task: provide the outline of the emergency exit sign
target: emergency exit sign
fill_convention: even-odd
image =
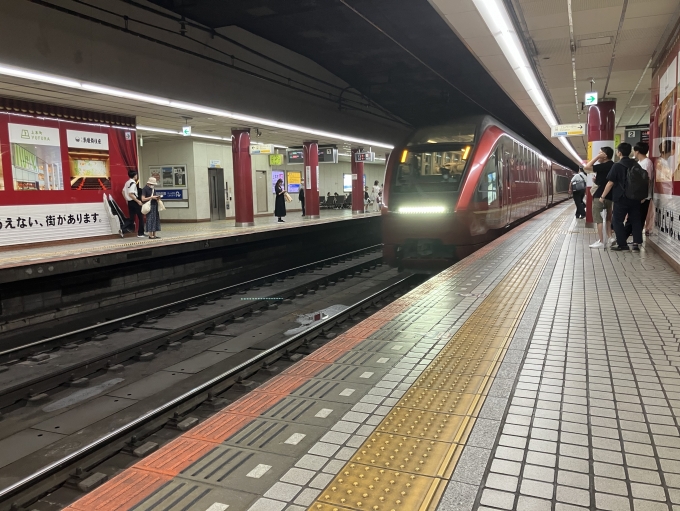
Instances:
[[[182,135],[185,136],[191,136],[192,130],[191,131],[191,126],[182,126]]]
[[[584,101],[585,106],[597,105],[598,101],[598,93],[596,92],[587,92],[585,95],[585,103]]]

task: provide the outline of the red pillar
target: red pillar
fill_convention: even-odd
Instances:
[[[308,141],[303,143],[303,147],[305,174],[304,176],[305,182],[305,206],[307,218],[320,218],[319,197],[319,174],[318,151],[318,141]]]
[[[352,189],[352,210],[353,214],[364,213],[364,162],[355,162],[355,154],[360,152],[362,149],[352,149],[351,154]]]
[[[232,148],[234,181],[235,223],[236,227],[254,226],[253,198],[253,186],[252,182],[253,176],[250,152],[250,129],[232,129]]]
[[[606,146],[612,147],[615,153],[614,141],[616,101],[608,100],[589,107],[588,114],[588,141],[590,149],[587,159],[591,159],[599,153],[601,147]],[[593,223],[592,210],[592,196],[588,186],[586,196],[586,223]],[[589,185],[591,184],[591,180],[589,180]]]

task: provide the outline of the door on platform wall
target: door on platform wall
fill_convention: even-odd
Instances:
[[[225,183],[224,176],[224,170],[220,168],[208,168],[209,180],[210,221],[226,219]]]
[[[257,213],[266,213],[268,210],[268,200],[269,190],[268,186],[267,173],[266,171],[256,171],[256,186],[257,208]]]

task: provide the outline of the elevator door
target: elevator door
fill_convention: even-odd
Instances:
[[[268,210],[268,188],[267,171],[256,171],[256,182],[257,204],[257,213],[266,213]]]
[[[209,180],[210,215],[211,221],[225,219],[226,217],[226,212],[224,180],[224,171],[220,168],[208,168]]]

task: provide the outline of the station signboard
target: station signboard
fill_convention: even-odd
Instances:
[[[274,146],[271,144],[250,144],[250,155],[270,155],[274,153]]]
[[[581,136],[585,136],[587,131],[587,123],[575,123],[573,124],[564,124],[556,125],[551,127],[551,137],[564,137]]]
[[[355,153],[355,162],[375,162],[375,153],[373,152],[359,152]]]

